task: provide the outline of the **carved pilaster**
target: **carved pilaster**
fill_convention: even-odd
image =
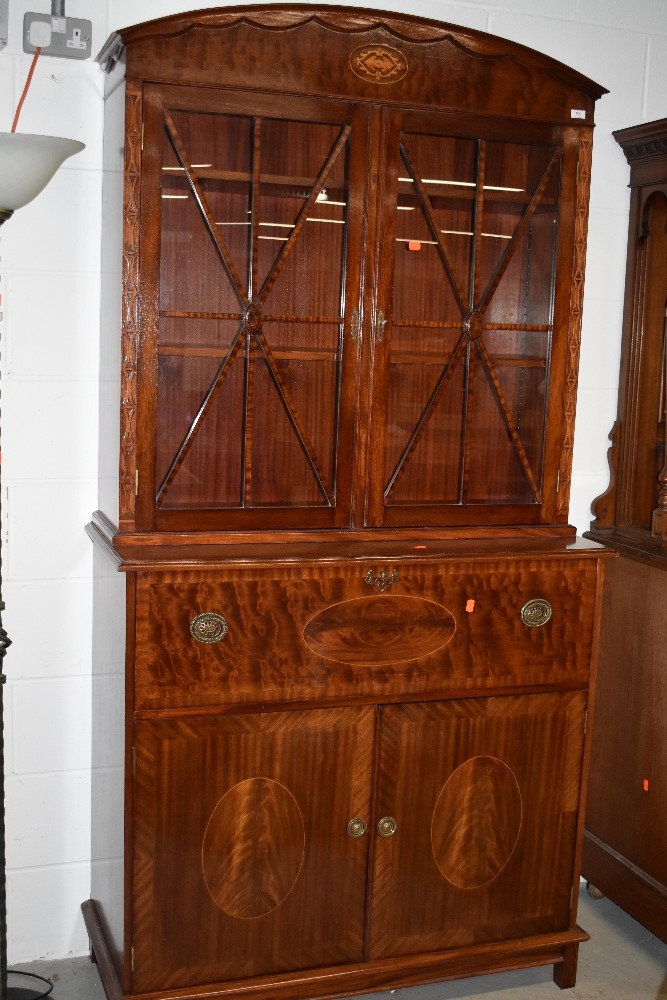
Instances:
[[[661,398],[661,423],[664,436],[665,452],[665,459],[658,477],[658,504],[652,515],[652,534],[662,540],[667,540],[667,402],[666,398],[667,386],[667,310],[663,322],[663,346]]]
[[[573,264],[570,300],[570,322],[568,337],[564,407],[564,435],[560,466],[560,480],[557,507],[558,514],[566,517],[569,507],[574,431],[577,393],[579,356],[582,320],[590,182],[592,157],[592,139],[588,134],[580,139],[576,195],[576,205]]]
[[[139,216],[142,106],[141,89],[128,83],[126,94],[126,133],[124,183],[124,220],[122,330],[120,472],[120,520],[132,520],[135,512],[137,386],[137,359],[139,303]]]

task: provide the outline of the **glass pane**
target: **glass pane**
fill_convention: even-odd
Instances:
[[[252,119],[232,116],[173,112],[163,132],[161,263],[160,301],[161,310],[174,310],[241,313],[242,309],[238,291],[225,269],[222,255],[210,228],[223,243],[241,283],[245,286],[250,258],[250,235]],[[205,200],[206,215],[198,203],[198,193],[186,177],[186,167],[194,175]]]
[[[550,323],[559,177],[558,163],[553,161],[555,149],[536,146],[525,146],[509,143],[489,142],[484,144],[484,193],[481,225],[481,247],[477,268],[478,299],[484,296],[505,254],[509,260],[497,288],[488,301],[485,313],[485,321],[525,323],[533,322]]]
[[[389,373],[388,431],[385,470],[385,502],[391,505],[420,504],[540,503],[541,497],[547,378],[550,354],[560,161],[555,148],[407,133],[402,138],[394,259],[394,292]]]
[[[179,111],[165,114],[163,142],[158,411],[157,500],[161,508],[192,507],[335,506],[347,218],[348,128],[337,124],[266,119],[217,114],[193,114]]]
[[[242,456],[240,450],[225,452],[220,446],[222,433],[238,440],[242,431],[244,379],[243,360],[238,358],[231,363],[209,405],[205,421],[201,422],[196,434],[192,433],[193,424],[211,385],[215,383],[219,367],[218,358],[167,354],[160,357],[158,369],[159,429],[157,445],[158,498],[160,506],[167,508],[213,504],[223,506],[238,505],[242,494]]]
[[[442,358],[434,354],[432,361],[421,357],[416,362],[414,353],[412,362],[399,358],[390,368],[390,408],[392,419],[387,431],[387,478],[390,503],[431,502],[457,503],[460,490],[459,477],[461,460],[462,428],[465,401],[462,365],[450,365],[450,380],[444,384]],[[421,401],[433,399],[432,405],[424,407]]]
[[[496,330],[488,330],[472,353],[470,394],[473,401],[468,427],[469,455],[466,498],[469,503],[530,503],[535,501],[540,489],[543,456],[542,451],[547,365],[551,336],[540,332]]]

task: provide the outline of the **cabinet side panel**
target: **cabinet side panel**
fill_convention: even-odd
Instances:
[[[121,301],[123,221],[122,203],[123,195],[123,167],[125,84],[121,81],[106,95],[104,110],[105,121],[103,174],[102,241],[101,265],[102,269],[100,327],[99,481],[98,507],[116,524],[118,517],[118,490],[120,358]]]
[[[622,556],[608,566],[602,620],[603,624],[592,744],[586,830],[639,872],[645,872],[661,892],[667,894],[667,829],[664,819],[667,802],[667,775],[665,771],[665,719],[667,715],[667,677],[665,669],[664,624],[667,613],[667,574],[662,570]],[[599,887],[614,899],[613,885]]]
[[[93,733],[92,768],[92,893],[105,934],[107,946],[119,971],[122,963],[124,924],[123,912],[124,858],[124,790],[125,780],[124,757],[125,748],[124,729],[125,701],[124,668],[125,638],[125,579],[117,570],[117,563],[96,546],[94,557],[94,616],[92,705]]]

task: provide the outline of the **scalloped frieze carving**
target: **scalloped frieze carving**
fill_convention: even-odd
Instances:
[[[314,23],[341,34],[350,34],[381,30],[399,40],[414,43],[448,42],[451,46],[476,59],[509,61],[533,73],[538,72],[561,82],[565,79],[587,90],[592,86],[599,96],[606,91],[568,67],[538,52],[486,33],[435,21],[405,15],[368,10],[336,8],[331,9],[321,8],[270,6],[266,8],[259,7],[207,10],[196,13],[185,13],[157,22],[136,25],[120,33],[124,42],[183,36],[197,29],[213,30],[226,29],[239,24],[280,31]]]

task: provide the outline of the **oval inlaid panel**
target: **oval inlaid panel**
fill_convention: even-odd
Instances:
[[[444,607],[434,602],[420,598],[387,594],[354,599],[329,607],[310,620],[304,628],[304,640],[315,653],[327,658],[351,664],[379,664],[411,660],[434,652],[448,643],[455,633],[456,623],[451,613]]]
[[[437,866],[445,879],[461,889],[474,889],[485,885],[497,877],[509,861],[517,844],[522,822],[522,803],[520,790],[515,775],[506,764],[494,757],[482,756],[468,760],[458,767],[444,785],[435,807],[432,822],[432,849]]]
[[[362,79],[372,83],[381,84],[388,84],[397,82],[404,78],[408,70],[408,63],[403,53],[392,47],[382,44],[364,45],[354,50],[350,57],[350,66],[355,74]]]
[[[215,903],[232,918],[245,919],[264,916],[279,906],[291,891],[301,870],[305,849],[305,830],[299,806],[289,791],[282,785],[270,779],[252,778],[237,784],[220,799],[208,822],[202,846],[202,866],[207,887]]]

